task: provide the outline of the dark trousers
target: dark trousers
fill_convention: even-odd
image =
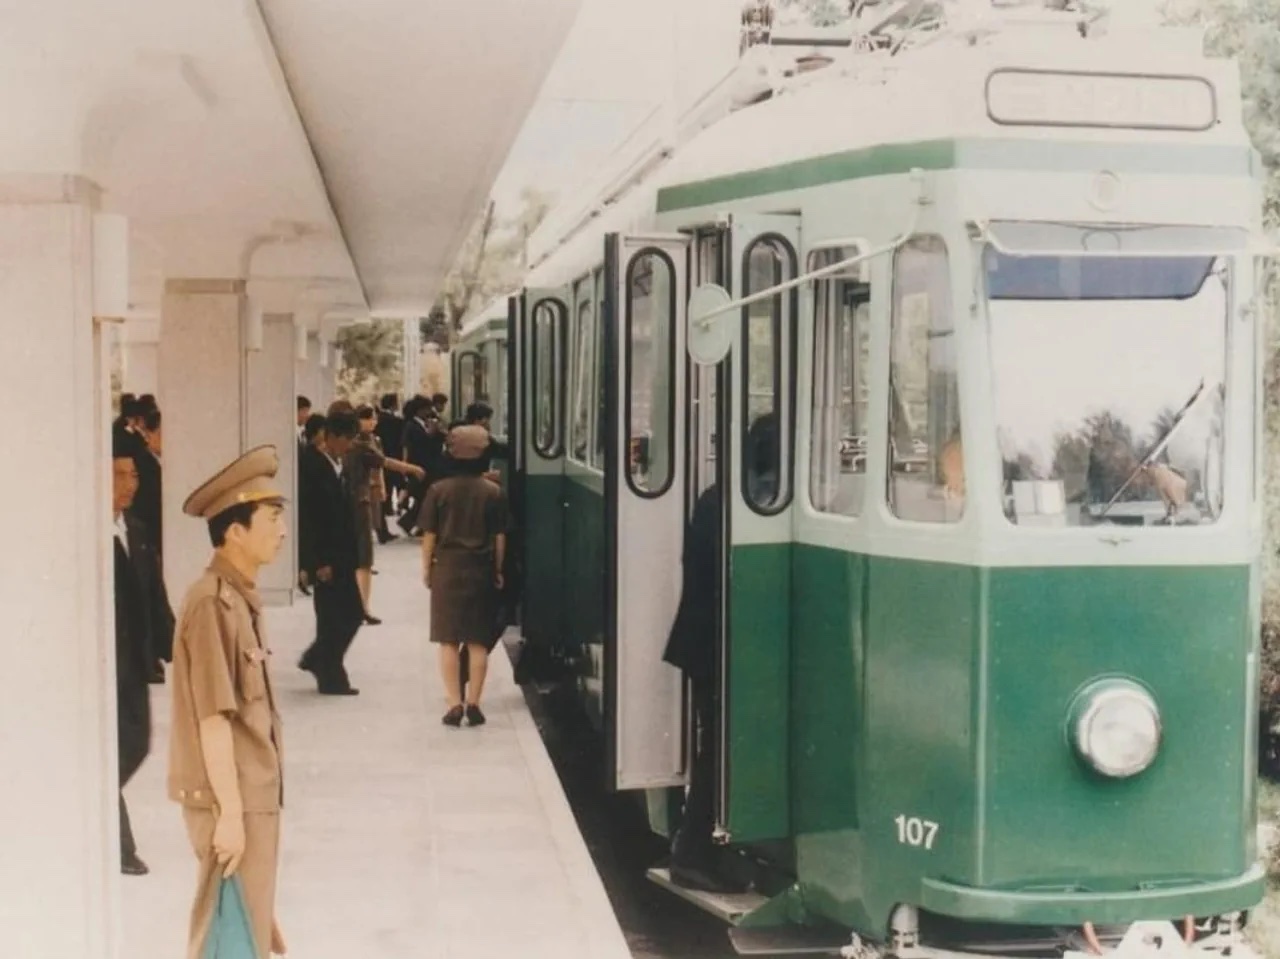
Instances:
[[[346,688],[350,685],[343,660],[363,621],[364,612],[354,570],[335,570],[329,584],[317,581],[314,585],[313,598],[316,620],[316,639],[304,655],[303,661],[314,672],[321,690]]]
[[[672,843],[672,858],[675,863],[687,866],[704,864],[709,858],[714,847],[712,839],[715,819],[714,800],[714,783],[717,769],[718,737],[718,720],[714,680],[696,680],[691,681],[695,724],[694,737],[694,752],[690,773],[690,782],[680,826]]]
[[[140,736],[132,733],[120,737],[118,754],[119,766],[119,789],[120,842],[122,859],[136,855],[137,848],[126,803],[123,794],[123,789],[136,773],[147,756],[148,750],[145,740],[145,733]]]

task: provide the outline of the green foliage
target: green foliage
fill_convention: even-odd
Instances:
[[[337,335],[335,344],[342,352],[342,367],[338,374],[338,393],[351,401],[372,402],[380,393],[397,391],[402,388],[403,372],[403,326],[398,320],[375,320],[345,327]]]
[[[1261,154],[1268,173],[1265,188],[1264,213],[1268,227],[1280,226],[1280,29],[1280,0],[1199,0],[1195,2],[1166,0],[1165,11],[1167,21],[1177,24],[1200,24],[1206,29],[1205,50],[1209,55],[1236,59],[1240,66],[1244,107],[1244,121],[1254,145]]]
[[[493,298],[520,288],[526,265],[526,246],[529,237],[550,211],[553,196],[531,187],[522,190],[520,211],[510,219],[500,220],[491,201],[473,226],[445,283],[432,315],[441,314],[449,337],[459,330],[465,317],[473,310],[481,308]],[[432,326],[433,340],[438,341],[438,327]],[[446,350],[450,344],[446,341],[440,345]]]

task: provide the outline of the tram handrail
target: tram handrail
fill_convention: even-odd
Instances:
[[[902,233],[889,243],[842,260],[801,274],[794,278],[729,302],[689,320],[701,329],[706,330],[717,317],[734,312],[759,301],[764,300],[859,263],[894,252],[902,246],[914,235],[919,218],[921,206],[926,202],[923,196],[913,205],[911,220]]]

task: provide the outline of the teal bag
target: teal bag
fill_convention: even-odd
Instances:
[[[263,959],[258,956],[247,909],[245,905],[239,877],[221,880],[214,915],[206,942],[202,959]]]

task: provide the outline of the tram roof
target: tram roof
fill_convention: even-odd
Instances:
[[[955,35],[896,56],[864,54],[815,72],[759,104],[735,110],[693,136],[650,174],[567,236],[550,244],[526,282],[529,287],[562,285],[567,275],[580,276],[600,259],[600,234],[642,229],[656,212],[693,207],[862,176],[908,171],[912,167],[943,169],[983,162],[1044,164],[1060,170],[1072,160],[1060,151],[1038,149],[1047,141],[1093,147],[1116,144],[1161,146],[1162,163],[1169,163],[1168,146],[1189,146],[1186,162],[1204,168],[1198,146],[1230,151],[1229,168],[1247,170],[1252,149],[1241,118],[1238,68],[1234,62],[1202,55],[1202,31],[1168,27],[1145,28],[1085,39],[1058,28],[1051,30],[1013,30],[986,37],[972,45]],[[1043,120],[1035,125],[1001,125],[992,118],[987,92],[989,79],[996,70],[1016,70],[1022,76],[1114,75],[1128,83],[1128,96],[1168,98],[1164,83],[1211,84],[1217,114],[1205,129],[1156,129],[1064,123],[1054,110],[1067,111],[1080,92],[1065,86],[1040,91]],[[591,208],[592,198],[580,195],[566,199],[566,208]],[[1011,156],[992,155],[1007,147]],[[1182,126],[1196,126],[1195,116]]]

